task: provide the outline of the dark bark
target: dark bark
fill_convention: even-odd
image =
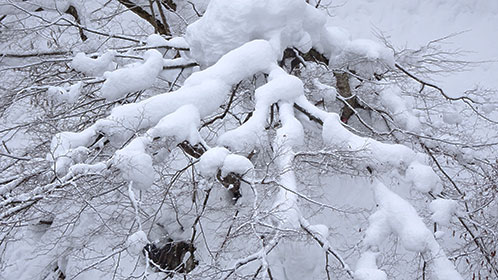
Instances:
[[[171,11],[175,11],[177,10],[177,6],[175,2],[172,0],[159,0],[163,6],[167,9]]]
[[[158,33],[164,35],[171,36],[171,32],[169,27],[167,23],[165,21],[164,25],[160,20],[157,19],[148,12],[141,7],[131,1],[127,0],[118,0],[121,4],[128,8],[131,11],[140,17],[148,22],[153,26],[156,28]]]
[[[343,97],[346,103],[343,108],[341,115],[341,119],[345,124],[354,113],[354,108],[362,108],[362,107],[355,96],[353,96],[349,82],[350,76],[351,76],[348,72],[338,71],[334,71],[333,73],[336,80],[336,88],[340,96]],[[302,58],[307,61],[319,62],[328,65],[330,61],[325,56],[314,49],[312,49],[307,53],[301,53]]]
[[[64,12],[74,17],[75,20],[78,25],[81,25],[81,21],[77,11],[75,7],[71,5],[71,6],[67,7],[69,8]],[[78,26],[80,38],[83,40],[81,41],[86,41],[88,38],[84,33],[82,28]]]
[[[197,266],[198,262],[194,257],[194,253],[196,249],[193,244],[185,241],[179,241],[175,242],[169,237],[165,246],[159,247],[155,244],[148,244],[143,248],[144,254],[148,254],[149,261],[164,270],[168,270],[173,271],[180,273],[187,273],[193,270]],[[187,253],[191,253],[189,257],[184,264],[183,260]],[[171,274],[168,276],[172,276],[172,272]]]
[[[336,79],[336,88],[340,96],[344,98],[346,103],[342,109],[341,118],[342,123],[343,121],[345,124],[354,113],[354,108],[362,108],[358,101],[356,97],[353,97],[350,86],[349,82],[350,74],[346,72],[334,72],[334,76]]]

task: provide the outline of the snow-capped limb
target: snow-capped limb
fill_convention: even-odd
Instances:
[[[174,146],[175,145],[187,140],[192,146],[202,141],[197,130],[200,125],[200,119],[199,114],[195,106],[188,104],[181,107],[174,112],[162,118],[156,125],[149,129],[145,135],[134,139],[124,147],[116,152],[112,159],[113,166],[117,167],[121,172],[122,177],[127,181],[134,182],[133,186],[138,189],[148,189],[152,184],[155,177],[155,173],[152,164],[152,158],[146,150],[149,145],[155,140],[163,140],[172,138]]]
[[[47,90],[47,93],[50,97],[59,102],[64,102],[69,103],[71,104],[76,102],[81,94],[81,91],[83,86],[83,82],[80,81],[75,84],[72,85],[68,88],[49,86]]]
[[[154,180],[154,174],[151,157],[146,150],[153,141],[170,140],[173,147],[181,143],[185,142],[192,146],[202,143],[206,146],[200,136],[198,130],[200,126],[200,116],[196,106],[189,104],[180,107],[178,110],[164,117],[154,126],[147,131],[144,136],[138,137],[134,139],[122,149],[117,151],[112,160],[113,166],[117,167],[121,172],[123,179],[134,183],[134,187],[140,189],[146,189],[151,186]],[[232,173],[245,177],[254,167],[250,160],[243,156],[231,154],[225,148],[215,147],[208,150],[201,155],[199,164],[201,173],[212,176],[221,171],[221,176],[224,177]],[[252,182],[252,177],[247,179]]]
[[[158,34],[152,34],[147,37],[146,43],[147,47],[162,48],[172,48],[180,50],[188,51],[189,50],[189,46],[186,40],[182,37],[175,37],[168,39],[167,39],[162,36]]]
[[[389,189],[382,183],[379,180],[375,179],[373,188],[375,200],[378,205],[377,211],[370,216],[369,221],[370,224],[366,231],[364,242],[368,250],[378,250],[382,242],[392,233],[396,234],[399,238],[404,248],[410,251],[427,254],[429,254],[433,263],[435,276],[440,280],[446,280],[463,279],[454,266],[448,259],[431,232],[426,226],[412,205]]]
[[[280,58],[287,47],[295,47],[305,53],[315,48],[331,60],[326,63],[334,67],[346,66],[352,69],[357,69],[359,73],[371,75],[380,68],[389,67],[394,67],[394,57],[391,50],[373,41],[361,39],[352,40],[348,32],[343,29],[328,24],[326,14],[303,1],[297,0],[291,0],[282,5],[280,1],[276,0],[257,2],[238,2],[223,0],[210,1],[207,11],[200,20],[190,25],[187,29],[186,39],[190,46],[193,57],[202,65],[206,66],[214,63],[227,52],[236,48],[254,38],[266,39],[271,43],[275,53]],[[261,18],[269,19],[263,22]]]
[[[108,100],[115,100],[120,98],[128,93],[136,91],[144,90],[152,86],[155,80],[163,68],[163,61],[162,54],[156,50],[148,50],[144,55],[145,60],[143,64],[135,65],[130,65],[126,68],[121,68],[111,72],[103,73],[106,80],[102,86],[100,95]]]
[[[255,148],[262,137],[267,118],[271,105],[280,101],[292,102],[296,98],[303,94],[303,86],[301,81],[296,77],[287,74],[275,64],[272,64],[273,69],[269,73],[269,82],[257,89],[255,93],[256,101],[255,109],[250,119],[240,126],[233,130],[226,132],[218,138],[218,143],[228,147],[235,151],[251,152]]]
[[[278,182],[286,188],[280,188],[274,201],[273,206],[276,212],[275,217],[277,224],[284,227],[299,228],[301,215],[297,203],[297,195],[294,193],[297,189],[295,174],[292,167],[294,155],[293,151],[293,147],[300,144],[303,139],[303,129],[299,121],[295,118],[291,103],[285,102],[280,102],[280,108],[279,115],[282,122],[282,127],[277,130],[277,134],[274,145],[274,149],[276,152],[276,160],[280,173]]]
[[[83,73],[87,75],[92,76],[98,77],[103,75],[105,71],[110,71],[114,70],[116,65],[113,61],[117,53],[116,51],[109,51],[94,59],[87,56],[81,52],[76,54],[69,65],[75,70]]]
[[[402,173],[406,173],[403,177],[417,190],[421,192],[431,192],[435,194],[441,193],[442,185],[439,178],[435,173],[430,166],[420,163],[426,160],[424,156],[401,144],[386,144],[370,138],[358,136],[347,129],[340,120],[338,114],[325,112],[312,104],[303,96],[297,99],[296,104],[312,116],[318,119],[323,124],[322,133],[322,137],[325,144],[334,147],[351,151],[355,151],[365,155],[369,160],[364,163],[365,167],[376,172],[383,172],[391,170],[393,167],[401,169]]]
[[[114,142],[124,142],[131,138],[135,131],[149,128],[157,124],[161,119],[184,105],[191,104],[197,108],[200,117],[204,117],[214,112],[223,102],[231,86],[243,79],[259,72],[267,72],[275,62],[271,47],[267,41],[257,40],[248,43],[228,53],[213,66],[190,76],[179,90],[154,96],[137,103],[129,104],[114,108],[107,118],[99,120],[93,125],[78,133],[63,132],[55,136],[52,143],[53,159],[58,161],[56,165],[62,165],[61,172],[68,167],[68,161],[65,157],[71,149],[81,146],[90,146],[97,134],[102,134]],[[133,73],[133,68],[125,68],[120,71],[111,72],[111,76],[117,78],[112,80],[113,84],[122,82],[120,73]],[[115,97],[115,93],[120,93],[124,92],[107,85],[109,97]],[[159,60],[160,54],[153,50],[150,54],[154,63],[156,56]],[[145,63],[137,67],[145,67]],[[123,89],[128,92],[128,87]],[[161,57],[161,67],[163,62]]]
[[[57,174],[61,176],[67,173],[68,169],[71,165],[75,163],[72,157],[74,150],[78,151],[80,147],[85,147],[90,145],[93,140],[96,136],[95,131],[92,126],[79,133],[67,132],[63,132],[58,134],[52,139],[51,146],[51,153],[47,154],[47,159],[55,163],[54,168]]]
[[[275,141],[276,161],[280,171],[279,184],[284,186],[280,188],[274,203],[275,215],[276,223],[281,227],[301,228],[318,242],[321,247],[325,250],[326,254],[331,254],[338,260],[344,270],[352,277],[352,272],[344,260],[339,254],[332,250],[324,234],[319,226],[311,226],[307,220],[302,215],[297,203],[298,195],[296,194],[297,187],[293,165],[294,154],[293,149],[302,145],[304,135],[301,123],[295,118],[292,103],[281,101],[279,104],[279,116],[282,123],[282,127],[278,129]]]

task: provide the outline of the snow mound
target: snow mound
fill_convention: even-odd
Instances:
[[[431,217],[433,221],[441,225],[447,226],[450,222],[452,217],[456,214],[457,206],[458,206],[456,200],[444,199],[438,198],[430,203],[430,209],[433,213],[432,217]]]
[[[254,168],[252,162],[246,157],[239,155],[231,154],[229,150],[223,147],[214,147],[205,152],[201,157],[198,166],[200,173],[204,176],[215,176],[220,169],[221,171],[221,175],[224,177],[230,173],[245,175]]]
[[[199,162],[197,166],[200,172],[204,176],[215,176],[218,169],[222,167],[225,159],[230,153],[227,148],[221,147],[214,147],[205,152],[201,157]]]
[[[88,129],[78,133],[70,132],[63,132],[56,135],[52,140],[50,150],[52,151],[47,155],[47,159],[52,162],[56,162],[55,166],[55,170],[58,175],[63,175],[67,173],[68,169],[71,165],[75,163],[73,159],[74,151],[80,151],[78,149],[89,145],[94,137],[96,136],[95,131]]]
[[[144,55],[145,62],[142,64],[134,64],[126,68],[122,68],[111,72],[104,73],[105,81],[101,89],[101,96],[109,100],[115,100],[120,98],[131,92],[144,90],[152,86],[160,72],[163,70],[163,59],[161,53],[156,50],[148,50]]]
[[[191,48],[191,54],[202,66],[208,66],[214,63],[227,52],[255,39],[263,39],[270,42],[274,51],[279,57],[287,47],[294,47],[303,52],[308,52],[313,46],[330,58],[330,64],[335,67],[347,67],[369,75],[384,66],[393,67],[394,63],[393,52],[377,43],[369,40],[351,40],[350,35],[342,29],[328,26],[326,15],[313,7],[300,0],[263,0],[247,1],[213,0],[209,4],[206,12],[202,18],[190,25],[187,29],[186,39]]]
[[[233,173],[243,175],[247,174],[248,172],[254,168],[254,167],[251,161],[246,157],[239,155],[234,154],[230,154],[225,157],[221,171],[222,176],[224,177],[230,173]]]
[[[438,176],[434,172],[430,166],[424,165],[418,162],[412,162],[407,169],[405,176],[415,189],[421,192],[431,192],[438,195],[442,190],[442,185]]]
[[[176,142],[179,143],[186,140],[193,145],[199,143],[200,137],[198,132],[198,128],[200,125],[200,116],[196,106],[189,104],[182,106],[174,112],[162,118],[155,127],[151,128],[147,134],[153,138],[160,137],[160,138],[167,137],[174,137]]]
[[[354,273],[354,280],[387,280],[387,276],[385,272],[382,271],[377,268],[376,259],[378,253],[370,252],[364,252],[357,263],[356,271]]]
[[[143,249],[149,242],[146,233],[141,230],[136,232],[129,236],[126,242],[127,251],[131,254],[136,256],[142,253]]]
[[[147,37],[146,43],[148,47],[165,47],[183,49],[187,49],[189,48],[188,44],[183,37],[175,37],[169,40],[166,40],[165,38],[158,34],[152,34]]]
[[[116,54],[117,53],[113,51],[109,51],[95,59],[87,56],[83,53],[77,53],[69,65],[75,70],[81,72],[89,76],[93,76],[98,77],[103,75],[107,71],[112,71],[115,67],[115,63],[112,62]]]
[[[112,164],[121,171],[121,177],[125,180],[133,183],[133,187],[137,189],[144,190],[148,189],[154,183],[155,172],[153,168],[151,156],[147,154],[145,150],[150,141],[147,137],[138,137],[132,141],[122,149],[116,152],[112,159]]]
[[[186,39],[191,47],[191,51],[196,60],[203,65],[211,65],[227,52],[238,47],[247,42],[256,39],[264,39],[272,42],[275,49],[280,50],[288,45],[294,45],[309,37],[303,29],[305,22],[303,11],[307,9],[306,2],[299,0],[290,0],[283,3],[279,0],[232,1],[228,0],[214,0],[209,3],[207,10],[202,18],[190,25],[187,29]]]

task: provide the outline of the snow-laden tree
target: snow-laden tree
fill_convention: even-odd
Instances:
[[[221,0],[203,1],[157,0],[27,1],[7,0],[0,4],[1,75],[0,152],[0,279],[272,279],[442,279],[490,279],[498,277],[496,254],[497,232],[497,95],[493,90],[465,89],[455,95],[446,92],[432,80],[434,75],[456,71],[469,64],[435,40],[418,50],[398,49],[383,37],[376,41],[355,38],[342,28],[335,27],[326,12],[341,8],[321,1],[287,0]]]

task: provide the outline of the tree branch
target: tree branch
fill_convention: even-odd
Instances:
[[[169,27],[167,23],[165,22],[164,24],[149,13],[146,11],[141,7],[131,1],[127,0],[118,0],[119,2],[137,15],[151,24],[152,26],[157,27],[157,31],[159,34],[171,36],[171,32]]]

